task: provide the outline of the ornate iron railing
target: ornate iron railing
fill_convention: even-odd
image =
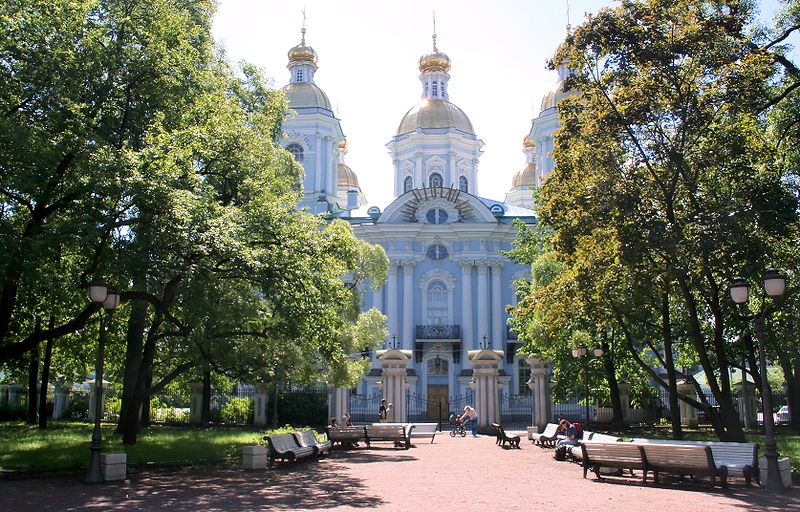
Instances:
[[[460,325],[418,325],[416,328],[416,339],[460,339]]]

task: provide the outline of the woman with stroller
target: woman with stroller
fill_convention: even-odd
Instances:
[[[471,426],[471,432],[473,437],[477,437],[477,424],[478,418],[477,411],[472,407],[467,405],[464,409],[464,413],[462,414],[461,419],[465,427]]]

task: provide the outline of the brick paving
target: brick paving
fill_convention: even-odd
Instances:
[[[381,511],[423,512],[433,510],[506,511],[570,510],[623,512],[647,510],[670,511],[705,510],[721,511],[766,510],[800,510],[800,488],[776,495],[759,488],[748,488],[742,479],[732,478],[728,490],[710,489],[707,478],[690,481],[666,480],[658,485],[630,480],[597,481],[592,474],[583,480],[581,466],[567,462],[555,462],[551,450],[541,449],[524,440],[521,450],[505,449],[496,446],[493,437],[453,438],[446,435],[437,435],[433,445],[420,438],[411,450],[394,449],[391,443],[377,443],[370,449],[335,450],[331,456],[321,461],[292,464],[279,463],[272,470],[244,471],[235,467],[211,467],[176,469],[132,469],[125,483],[83,484],[81,475],[0,480],[0,511],[97,511],[166,510],[171,511],[274,510],[310,511],[375,509]]]

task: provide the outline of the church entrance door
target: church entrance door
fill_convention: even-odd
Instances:
[[[448,386],[444,385],[428,385],[427,392],[427,417],[428,421],[432,422],[447,421],[448,409],[449,409],[448,400]]]

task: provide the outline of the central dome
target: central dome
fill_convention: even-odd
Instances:
[[[299,108],[321,108],[327,110],[332,111],[330,102],[323,90],[311,82],[293,82],[283,87],[290,108],[294,109]]]
[[[397,130],[397,135],[402,135],[416,130],[449,128],[453,128],[470,135],[474,135],[474,129],[468,117],[459,107],[445,100],[423,100],[407,112],[403,118]]]

